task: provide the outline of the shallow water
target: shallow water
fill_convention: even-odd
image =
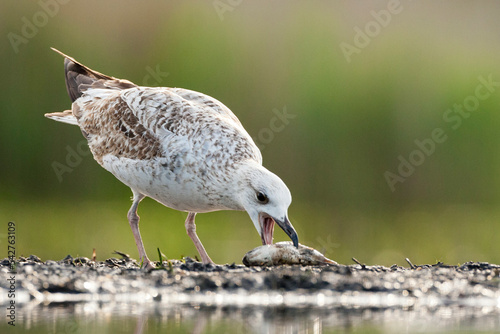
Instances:
[[[48,304],[32,301],[16,308],[16,332],[51,333],[319,333],[342,332],[370,333],[433,332],[447,333],[462,332],[493,332],[500,331],[500,305],[464,305],[452,304],[405,306],[393,300],[387,295],[385,304],[394,306],[383,307],[366,304],[367,296],[359,296],[362,306],[352,303],[332,302],[316,296],[316,303],[312,303],[312,298],[304,303],[298,294],[295,300],[290,296],[281,299],[279,295],[269,296],[260,295],[253,298],[237,298],[233,299],[229,296],[222,297],[215,295],[205,297],[203,302],[198,301],[171,302],[174,300],[156,300],[148,298],[138,302],[123,300],[75,302],[53,302]],[[6,333],[5,328],[13,329],[4,321],[0,326],[1,332]],[[352,297],[349,302],[356,301]]]
[[[0,306],[9,314],[8,304],[15,302],[15,330],[19,332],[48,333],[317,333],[344,332],[371,333],[409,333],[428,332],[443,333],[466,332],[500,332],[500,266],[486,263],[467,263],[460,266],[451,266],[440,264],[410,268],[353,265],[324,267],[281,266],[270,268],[251,268],[233,265],[204,265],[191,259],[173,262],[172,273],[167,270],[141,271],[133,259],[109,259],[104,262],[77,262],[73,258],[43,263],[33,256],[19,262],[16,268],[15,298],[9,295],[10,283],[9,261],[5,258],[0,264],[4,266],[0,271]],[[0,334],[12,330],[8,316],[0,325]]]

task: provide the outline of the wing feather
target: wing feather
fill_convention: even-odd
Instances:
[[[251,138],[233,113],[221,103],[202,94],[191,91],[166,88],[136,87],[119,91],[102,89],[88,90],[73,104],[73,114],[77,117],[79,125],[87,136],[92,151],[97,161],[102,163],[102,157],[107,154],[135,159],[150,159],[175,155],[181,150],[184,155],[203,156],[215,167],[223,168],[227,161],[235,162],[248,159],[262,160],[261,155]],[[225,159],[220,153],[224,150],[231,153],[231,159]]]

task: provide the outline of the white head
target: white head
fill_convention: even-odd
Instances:
[[[291,239],[296,247],[298,247],[298,237],[296,232],[292,225],[289,221],[287,212],[292,199],[289,189],[280,178],[262,166],[254,162],[249,162],[238,167],[238,195],[240,204],[248,213],[261,238],[264,245],[272,243],[275,223],[282,228]]]

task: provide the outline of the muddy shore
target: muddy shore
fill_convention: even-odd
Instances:
[[[233,264],[219,265],[205,265],[190,258],[163,262],[163,268],[147,272],[140,270],[136,260],[129,257],[113,258],[96,262],[84,257],[74,258],[69,256],[59,261],[48,260],[44,262],[34,255],[27,258],[18,258],[15,273],[11,273],[9,259],[0,261],[0,288],[9,290],[8,278],[15,275],[17,303],[27,303],[34,300],[44,303],[95,300],[112,300],[123,299],[129,301],[143,300],[177,302],[192,300],[202,303],[226,302],[241,303],[281,303],[372,307],[432,305],[460,305],[500,308],[500,266],[483,262],[468,262],[458,266],[446,265],[442,263],[404,267],[394,265],[390,267],[356,264],[350,265],[251,267]],[[0,304],[8,304],[7,293],[1,293]]]

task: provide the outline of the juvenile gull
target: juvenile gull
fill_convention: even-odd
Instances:
[[[185,223],[186,231],[200,254],[203,263],[213,263],[196,234],[195,214],[221,210],[246,210],[261,237],[263,245],[269,245],[273,243],[274,223],[278,224],[298,248],[298,235],[288,219],[287,211],[291,201],[291,194],[282,180],[262,166],[262,157],[260,151],[235,115],[221,102],[205,94],[181,88],[141,87],[127,80],[118,79],[96,72],[57,50],[53,49],[64,57],[66,87],[72,102],[71,110],[44,115],[57,121],[79,126],[96,161],[119,180],[131,188],[133,195],[133,203],[127,215],[144,269],[155,267],[147,256],[139,230],[139,218],[137,208],[140,201],[147,196],[172,209],[188,212]]]

